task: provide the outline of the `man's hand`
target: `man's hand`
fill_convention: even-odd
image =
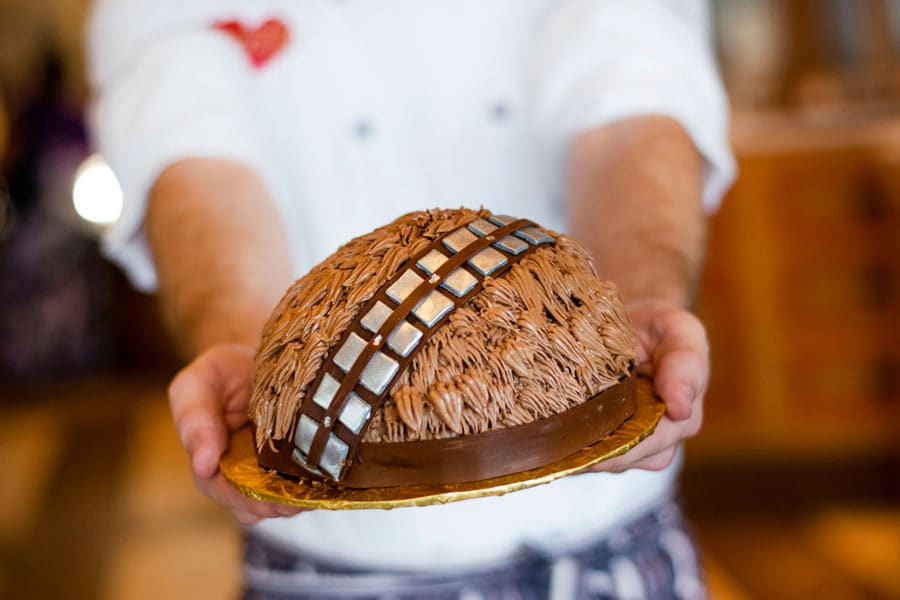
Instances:
[[[708,344],[702,324],[684,307],[692,306],[702,262],[705,233],[705,218],[702,206],[704,162],[687,131],[674,119],[658,115],[639,115],[586,131],[573,141],[569,155],[569,223],[571,232],[591,250],[598,275],[615,283],[626,302],[640,340],[639,373],[653,375],[655,391],[666,403],[666,412],[654,434],[625,455],[602,463],[595,470],[620,472],[630,468],[661,469],[670,464],[681,441],[698,433],[702,418],[702,401],[709,375]]]
[[[229,435],[248,423],[247,408],[251,392],[250,379],[254,350],[241,344],[219,344],[211,347],[200,355],[177,375],[169,387],[169,400],[174,421],[182,444],[190,455],[192,472],[197,489],[231,511],[241,523],[250,524],[262,518],[295,515],[303,509],[255,501],[246,497],[228,483],[219,471],[218,463],[227,446]]]
[[[218,470],[218,462],[227,445],[229,434],[247,423],[253,348],[258,343],[263,325],[292,277],[290,252],[277,208],[261,178],[250,167],[227,160],[194,158],[173,163],[162,172],[151,190],[145,224],[159,280],[160,299],[165,319],[182,354],[191,361],[172,382],[169,392],[172,415],[181,440],[189,455],[197,489],[232,511],[243,524],[264,518],[295,514],[299,510],[250,500],[229,485]]]
[[[709,347],[704,327],[693,314],[671,303],[655,300],[648,300],[629,305],[629,313],[638,334],[639,342],[638,373],[654,377],[654,391],[666,404],[666,412],[652,435],[626,454],[603,463],[593,470],[619,472],[634,468],[661,470],[670,464],[681,442],[697,434],[701,426],[703,413],[703,400],[709,377]]]

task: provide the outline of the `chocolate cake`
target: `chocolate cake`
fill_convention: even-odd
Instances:
[[[636,357],[636,340],[615,286],[596,277],[587,251],[575,240],[523,219],[464,209],[415,212],[347,243],[291,286],[267,323],[256,359],[250,410],[259,464],[284,474],[356,489],[476,481],[538,468],[591,446],[620,427],[635,411],[632,373]]]

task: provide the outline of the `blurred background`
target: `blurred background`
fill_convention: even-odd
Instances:
[[[717,50],[734,109],[733,140],[742,173],[713,222],[700,306],[712,342],[714,370],[703,433],[689,443],[682,492],[705,553],[713,598],[900,599],[900,0],[718,0],[713,3]],[[119,214],[121,198],[113,176],[91,157],[82,118],[86,95],[81,39],[87,0],[0,0],[0,349],[0,598],[225,598],[234,596],[239,576],[239,533],[228,517],[195,492],[168,416],[164,387],[177,367],[151,299],[131,291],[120,273],[98,256],[96,234]]]

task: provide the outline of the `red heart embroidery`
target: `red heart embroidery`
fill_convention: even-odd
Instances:
[[[236,20],[219,21],[213,24],[214,29],[227,33],[242,44],[251,62],[255,68],[261,68],[285,47],[290,37],[289,30],[281,20],[270,18],[254,29],[250,29],[241,22]]]

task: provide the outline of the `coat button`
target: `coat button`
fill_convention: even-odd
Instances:
[[[489,107],[488,115],[494,122],[502,122],[507,120],[510,116],[511,111],[509,106],[503,102],[496,102]]]
[[[353,129],[353,135],[357,140],[362,141],[368,140],[373,136],[374,130],[373,124],[369,121],[364,119],[361,119],[354,124]]]

